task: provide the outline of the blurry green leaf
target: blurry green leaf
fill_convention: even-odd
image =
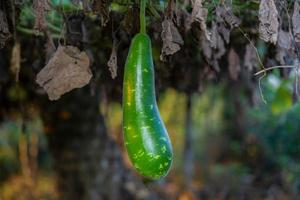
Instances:
[[[284,83],[280,85],[280,86],[277,90],[271,104],[271,109],[273,114],[279,114],[286,111],[291,107],[293,102],[292,101],[292,92],[288,87],[286,83]]]

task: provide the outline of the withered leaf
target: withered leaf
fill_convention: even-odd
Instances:
[[[11,36],[8,25],[6,16],[4,12],[0,9],[0,49],[3,48],[6,42]]]
[[[213,52],[213,51],[210,41],[209,41],[204,37],[202,37],[201,40],[201,47],[203,51],[203,53],[205,57],[208,61],[212,58]],[[216,46],[218,44],[215,44],[215,48]]]
[[[118,70],[117,61],[117,46],[114,42],[112,49],[112,51],[110,57],[110,58],[107,64],[109,68],[110,73],[111,71],[111,76],[113,79],[117,77],[117,68]]]
[[[214,50],[214,57],[217,59],[219,59],[226,53],[225,44],[220,34],[219,35],[217,24],[214,22],[212,22],[212,35],[211,46]]]
[[[227,44],[230,42],[230,36],[231,28],[222,23],[220,24],[219,24],[217,28],[218,28],[218,31],[222,36],[224,40]]]
[[[47,0],[33,0],[33,8],[36,16],[35,22],[34,29],[41,31],[46,29],[47,25],[46,20],[46,14],[50,9],[49,1]]]
[[[232,48],[231,48],[228,55],[229,70],[229,74],[231,78],[231,79],[236,81],[238,78],[239,73],[241,69],[240,64],[240,60],[238,55],[234,49]]]
[[[244,57],[244,65],[247,70],[251,72],[256,68],[257,68],[258,62],[258,61],[255,49],[254,48],[251,44],[247,44],[246,49],[246,51]]]
[[[18,40],[14,45],[12,51],[10,63],[10,70],[15,77],[15,81],[18,82],[19,80],[19,74],[21,66],[21,50],[20,43]]]
[[[122,22],[122,25],[124,29],[128,34],[132,34],[138,32],[139,30],[139,24],[137,20],[135,20],[139,18],[139,11],[137,7],[129,7],[127,12]]]
[[[261,0],[259,8],[259,30],[260,38],[265,41],[271,43],[276,44],[277,41],[279,24],[278,17],[278,12],[275,5],[274,0]]]
[[[92,9],[94,13],[99,14],[101,18],[101,26],[106,26],[106,25],[109,20],[109,6],[111,2],[111,0],[94,0],[92,5]]]
[[[161,35],[163,43],[163,45],[162,50],[160,58],[161,60],[165,60],[165,56],[174,54],[175,53],[180,50],[181,47],[184,43],[182,38],[178,30],[171,19],[167,19],[162,22],[162,31]]]
[[[199,22],[201,30],[204,34],[207,40],[210,40],[210,33],[207,28],[206,22],[208,13],[208,11],[207,9],[203,7],[202,2],[203,4],[202,0],[196,0],[193,5],[193,8],[191,18],[188,25],[188,29],[190,29],[192,23],[196,21],[197,22]]]
[[[294,4],[294,9],[292,18],[293,28],[294,35],[295,39],[296,42],[300,42],[300,0],[296,0]]]
[[[230,42],[230,33],[233,28],[238,26],[241,24],[241,20],[232,13],[231,7],[227,6],[226,6],[222,4],[216,7],[216,19],[218,26],[218,32],[222,35],[224,39],[227,44]]]
[[[293,39],[290,33],[281,29],[280,29],[278,34],[278,38],[277,45],[280,47],[288,50],[293,49]]]
[[[77,47],[71,46],[59,46],[53,56],[49,61],[47,65],[38,73],[36,81],[39,85],[45,89],[47,93],[50,100],[56,100],[60,98],[60,96],[76,88],[80,88],[88,84],[92,76],[89,66],[90,63],[89,58],[85,52],[81,52]]]
[[[56,49],[51,33],[49,30],[46,30],[45,33],[47,41],[46,40],[45,47],[45,56],[46,64],[52,56],[56,50]]]
[[[208,41],[206,37],[202,35],[201,40],[201,45],[203,52],[204,55],[207,61],[210,65],[214,67],[214,68],[218,73],[220,70],[218,60],[226,53],[225,44],[222,38],[218,32],[217,30],[217,26],[215,22],[213,22],[212,25],[212,31],[211,29],[212,34],[211,41]]]
[[[292,64],[296,58],[296,55],[294,50],[293,37],[292,33],[280,29],[278,35],[278,39],[276,49],[276,58],[280,63],[281,65]]]
[[[220,22],[224,22],[232,28],[239,26],[241,24],[241,20],[236,16],[233,13],[231,7],[223,5],[220,5],[216,7],[216,11],[217,21]]]

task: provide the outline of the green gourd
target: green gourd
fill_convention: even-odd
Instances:
[[[159,112],[157,105],[155,93],[154,68],[152,56],[151,41],[149,37],[146,33],[145,22],[145,0],[141,0],[141,13],[140,11],[141,30],[132,40],[125,66],[123,89],[123,128],[125,144],[130,160],[137,171],[144,176],[151,179],[158,179],[165,176],[168,172],[172,163],[172,148],[168,134]]]

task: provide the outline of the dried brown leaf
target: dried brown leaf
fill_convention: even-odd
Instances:
[[[288,32],[281,29],[279,31],[277,44],[276,49],[276,58],[280,63],[282,65],[287,65],[294,64],[294,60],[296,59],[296,55],[294,49],[295,51],[294,45],[294,41],[293,35],[289,32]]]
[[[224,22],[232,28],[237,27],[241,24],[241,20],[236,16],[233,13],[231,7],[223,5],[220,5],[216,7],[216,10],[217,22]]]
[[[92,5],[92,9],[94,13],[99,14],[101,18],[101,26],[106,26],[106,25],[109,20],[109,6],[111,2],[111,0],[94,0]]]
[[[212,25],[212,31],[211,29],[212,34],[211,41],[208,41],[205,36],[202,36],[201,39],[201,47],[203,51],[203,53],[207,61],[210,65],[214,67],[214,68],[218,73],[220,70],[218,60],[226,53],[225,44],[222,38],[218,32],[217,30],[217,26],[215,22],[213,22]]]
[[[268,42],[272,42],[270,43],[276,44],[278,36],[279,21],[278,20],[278,12],[275,5],[274,0],[261,0],[261,2],[259,8],[259,30],[260,38],[265,41]]]
[[[222,23],[218,25],[218,31],[222,36],[224,40],[227,44],[230,42],[230,36],[231,28]]]
[[[215,51],[214,54],[215,59],[219,59],[226,53],[225,44],[219,32],[218,31],[218,27],[216,23],[214,22],[212,22],[212,35],[211,46],[214,50]]]
[[[294,4],[294,9],[292,19],[293,27],[293,31],[295,39],[296,42],[300,42],[300,0],[296,0]]]
[[[226,6],[222,4],[216,7],[216,19],[218,26],[218,31],[222,36],[227,44],[230,42],[230,33],[233,28],[238,26],[241,24],[241,20],[233,14],[232,10],[230,6]]]
[[[116,43],[114,43],[110,57],[110,58],[107,64],[109,68],[109,70],[111,73],[112,80],[113,79],[117,77],[117,68],[118,70],[117,61],[117,45],[114,44]]]
[[[280,29],[278,34],[278,38],[277,45],[282,48],[289,50],[294,48],[293,45],[293,39],[290,33],[286,31],[284,31],[281,29]]]
[[[92,76],[89,66],[90,63],[89,58],[85,52],[81,52],[77,47],[71,46],[59,46],[57,50],[49,61],[47,65],[38,73],[37,77],[36,82],[45,89],[48,95],[50,100],[56,100],[60,98],[60,96],[76,88],[80,88],[88,84]]]
[[[181,46],[184,44],[183,40],[178,30],[171,19],[167,19],[162,22],[162,31],[161,35],[163,43],[162,51],[161,54],[160,58],[161,60],[165,60],[165,56],[171,55],[175,53],[180,50]]]
[[[240,64],[240,60],[238,55],[234,49],[232,47],[229,52],[228,57],[229,69],[228,67],[230,78],[231,76],[231,79],[236,81],[238,78],[239,73],[241,69]]]
[[[1,9],[0,12],[0,49],[3,48],[9,38],[11,37],[11,33],[10,33],[7,21],[7,18],[5,14]]]
[[[244,65],[247,70],[251,72],[255,69],[257,68],[258,64],[258,60],[255,49],[254,48],[251,44],[247,44],[246,49],[246,51],[244,57]]]
[[[207,28],[206,22],[208,13],[208,10],[205,8],[204,8],[202,4],[203,4],[202,0],[196,0],[193,5],[193,8],[190,20],[189,21],[187,29],[190,29],[192,23],[195,22],[199,22],[201,31],[202,31],[207,39],[208,40],[210,40],[210,33]]]
[[[14,45],[12,51],[10,63],[10,70],[15,77],[15,81],[18,82],[19,80],[19,74],[21,66],[21,51],[20,42],[17,41]]]
[[[42,31],[46,29],[47,25],[46,20],[46,14],[50,9],[49,1],[47,0],[33,0],[33,7],[35,14],[35,18],[36,16],[34,28],[35,29],[39,31]]]
[[[56,50],[56,49],[53,39],[49,30],[48,30],[46,31],[45,31],[47,42],[45,44],[45,57],[46,63],[48,62],[51,57],[52,57]]]
[[[139,18],[139,11],[137,7],[130,7],[127,12],[122,22],[122,25],[125,31],[129,34],[133,34],[139,31],[139,24],[137,20],[135,20]]]

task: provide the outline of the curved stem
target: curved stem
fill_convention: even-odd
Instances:
[[[145,15],[146,1],[148,0],[140,0],[140,33],[146,34],[146,22]]]

